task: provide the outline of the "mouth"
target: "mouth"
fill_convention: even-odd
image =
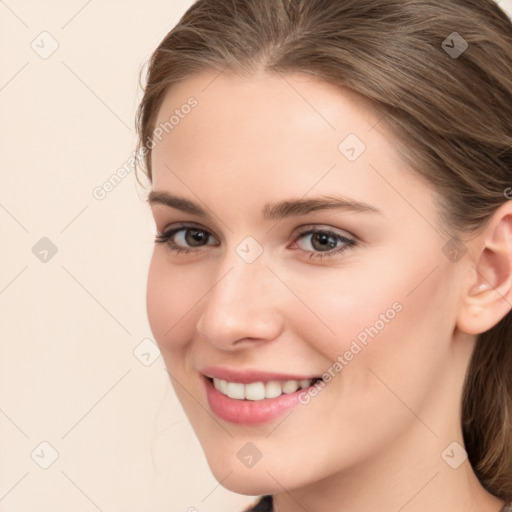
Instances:
[[[301,378],[291,378],[287,375],[254,373],[250,372],[239,373],[216,371],[217,376],[201,374],[206,393],[206,398],[212,413],[219,418],[230,423],[245,425],[255,425],[267,423],[278,419],[291,409],[304,402],[300,397],[304,394],[313,392],[313,388],[321,381],[324,388],[325,384],[321,377]],[[224,378],[219,377],[220,372]]]
[[[225,396],[235,400],[259,401],[276,398],[282,395],[294,393],[299,390],[303,390],[308,388],[322,379],[320,377],[310,379],[290,380],[278,381],[280,380],[260,381],[245,383],[231,382],[223,379],[206,377],[212,384],[215,389]]]

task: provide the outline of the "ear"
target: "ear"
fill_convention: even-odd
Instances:
[[[469,334],[479,334],[487,331],[496,325],[512,308],[512,201],[507,201],[495,212],[482,231],[471,243],[472,247],[472,276],[467,286],[457,318],[457,327],[462,331]]]

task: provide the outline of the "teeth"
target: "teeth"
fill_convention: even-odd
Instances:
[[[283,392],[287,394],[295,392],[300,386],[299,381],[295,380],[291,380],[285,382],[282,387]]]
[[[245,388],[244,393],[244,398],[248,400],[260,400],[264,399],[266,395],[265,384],[262,382],[249,383],[251,384],[241,385]]]
[[[227,396],[234,399],[244,399],[244,385],[239,383],[233,383],[229,382],[228,384],[227,382]]]
[[[312,380],[306,379],[304,380],[300,380],[300,388],[303,389],[307,387],[309,387],[312,382]]]
[[[265,384],[265,398],[274,398],[279,396],[282,394],[282,390],[281,383],[277,381],[270,381]]]
[[[316,379],[311,379],[280,381],[257,382],[246,384],[229,382],[215,378],[213,380],[214,387],[223,394],[233,399],[257,401],[265,399],[277,397],[284,393],[285,394],[293,393],[299,389],[304,389],[310,386]]]

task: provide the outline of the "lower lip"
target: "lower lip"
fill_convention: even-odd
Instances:
[[[230,398],[219,391],[215,388],[211,380],[203,376],[206,388],[207,398],[211,410],[220,418],[228,422],[245,425],[253,425],[266,423],[276,419],[283,415],[285,412],[299,404],[299,396],[301,393],[308,392],[309,388],[300,389],[295,392],[287,394],[283,394],[278,397],[255,401],[234,399]]]

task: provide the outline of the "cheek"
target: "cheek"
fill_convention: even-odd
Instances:
[[[193,310],[208,292],[208,280],[201,273],[199,268],[194,268],[193,273],[182,266],[171,265],[165,256],[165,248],[156,248],[151,261],[148,274],[146,299],[147,315],[152,332],[162,352],[178,350],[184,347],[190,341],[185,332],[190,332]]]
[[[307,300],[309,312],[303,308],[301,316],[304,329],[299,335],[330,361],[335,362],[341,355],[348,362],[347,366],[364,369],[372,366],[394,368],[397,374],[421,372],[425,374],[434,371],[424,363],[437,361],[448,348],[448,340],[453,330],[455,315],[455,299],[449,286],[452,277],[446,264],[433,253],[421,260],[411,258],[398,264],[389,254],[381,262],[394,262],[392,266],[381,264],[366,265],[364,274],[349,268],[322,275],[318,274],[307,279],[297,277],[290,287]],[[437,262],[438,266],[435,272],[431,273]]]
[[[352,361],[354,353],[361,355],[374,339],[384,338],[391,325],[400,323],[400,319],[408,302],[402,289],[403,279],[397,280],[388,273],[379,272],[377,276],[367,272],[363,273],[352,268],[338,268],[331,271],[311,272],[307,275],[289,275],[287,281],[289,286],[301,300],[302,304],[295,298],[293,309],[287,308],[287,315],[296,329],[297,336],[305,340],[317,351],[323,354],[327,360],[334,362],[347,351],[353,350],[346,356]]]

